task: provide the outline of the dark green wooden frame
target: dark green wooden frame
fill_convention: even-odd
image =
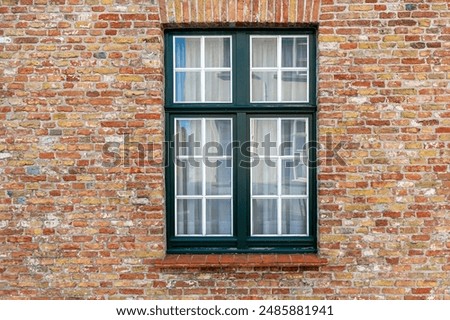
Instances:
[[[233,227],[234,233],[233,237],[197,237],[175,236],[174,187],[174,161],[173,138],[175,117],[215,117],[220,116],[233,118],[233,139],[242,142],[249,141],[249,117],[301,117],[308,118],[310,143],[317,141],[316,126],[316,84],[317,80],[316,69],[316,30],[310,29],[277,28],[273,29],[199,29],[165,30],[165,63],[166,99],[165,103],[166,115],[165,129],[166,147],[166,173],[165,177],[166,187],[166,228],[168,253],[317,253],[317,174],[316,165],[309,166],[309,236],[276,237],[272,236],[250,237],[250,215],[249,168],[237,165],[247,158],[240,152],[235,152],[233,162]],[[249,36],[258,34],[271,35],[309,35],[309,52],[310,78],[308,103],[250,103]],[[231,35],[233,44],[232,61],[233,103],[173,103],[173,35]],[[309,148],[309,161],[316,164],[316,148]]]

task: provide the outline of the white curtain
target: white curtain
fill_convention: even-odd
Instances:
[[[177,163],[176,174],[177,188],[176,192],[177,200],[177,235],[232,235],[232,213],[231,154],[226,154],[226,147],[231,141],[231,119],[218,119],[196,118],[194,119],[181,119],[176,122],[176,133],[182,133],[181,140],[186,141],[190,135],[192,140],[200,143],[202,152],[198,153],[191,150],[181,153]],[[213,157],[205,158],[203,143],[208,143],[210,153],[214,153]],[[186,160],[186,155],[190,155],[192,157]],[[205,218],[206,223],[203,227],[203,218]],[[194,154],[201,156],[193,158]],[[222,149],[222,153],[216,153]],[[201,138],[205,136],[205,141]]]
[[[259,163],[252,168],[252,177],[251,181],[252,193],[252,212],[253,234],[302,234],[306,234],[306,228],[307,198],[296,198],[291,196],[305,196],[307,184],[306,180],[305,165],[295,157],[294,148],[297,138],[305,139],[305,120],[285,119],[251,119],[251,141],[257,143],[259,147],[253,150],[259,156]],[[275,146],[270,151],[260,146],[264,142]],[[279,148],[280,142],[289,142],[288,147],[284,149]],[[278,213],[281,208],[281,221],[278,221]],[[288,156],[288,158],[278,159],[279,155]],[[277,137],[279,131],[283,133],[281,137]],[[281,171],[277,170],[281,164]],[[281,230],[277,229],[280,224]]]
[[[277,47],[279,44],[276,37],[252,38],[252,77],[251,81],[252,85],[252,101],[307,101],[307,72],[295,69],[307,67],[307,46],[304,38],[282,38],[281,45],[281,65],[279,65],[277,54]],[[281,92],[278,92],[278,83],[281,82]],[[279,72],[280,67],[289,69],[283,69]],[[258,69],[259,68],[267,68],[266,70]]]
[[[277,162],[276,156],[277,154],[277,119],[251,119],[251,139],[258,147],[252,151],[258,154],[259,161],[258,165],[252,167],[252,179],[251,184],[253,196],[259,196],[252,200],[252,208],[253,234],[277,234],[277,211],[277,198],[273,198],[278,196],[278,185]],[[263,146],[264,142],[274,146],[269,149]],[[265,195],[271,198],[264,198]]]
[[[181,101],[202,102],[202,91],[204,91],[204,99],[206,102],[219,101],[230,101],[231,95],[231,74],[230,69],[231,65],[230,54],[230,39],[221,37],[209,37],[199,38],[176,38],[176,57],[177,67],[182,68],[199,68],[196,70],[181,70],[177,72],[175,81],[176,101]],[[204,59],[203,64],[201,61],[201,42],[204,41]],[[202,85],[201,75],[204,71],[204,82]],[[205,70],[201,70],[202,64]],[[229,70],[222,70],[226,68]]]

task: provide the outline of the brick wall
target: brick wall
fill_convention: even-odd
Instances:
[[[189,298],[366,298],[449,299],[450,231],[450,6],[447,0],[359,0],[238,0],[159,1],[149,0],[1,0],[0,9],[0,298],[174,298],[182,296]],[[163,123],[163,25],[225,25],[229,22],[241,24],[318,25],[319,69],[319,137],[325,148],[318,153],[322,160],[319,177],[319,256],[328,262],[320,266],[269,264],[259,266],[231,264],[220,267],[173,268],[155,263],[165,255],[164,179],[162,163]],[[127,160],[120,165],[108,166],[104,147],[116,144]],[[152,159],[140,159],[135,142],[152,148]],[[342,148],[337,153],[345,163],[325,157],[341,142]],[[132,148],[123,149],[124,136]]]

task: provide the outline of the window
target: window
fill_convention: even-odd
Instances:
[[[316,117],[315,30],[257,30],[239,29],[206,31],[202,30],[166,31],[166,138],[168,142],[166,178],[167,248],[169,253],[316,252],[316,198],[315,139]]]

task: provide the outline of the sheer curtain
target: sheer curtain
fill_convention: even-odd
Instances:
[[[201,140],[201,119],[178,119],[176,123],[177,146],[176,151],[177,155],[176,170],[176,192],[177,198],[176,202],[177,210],[177,235],[202,235],[202,202],[199,198],[202,194],[202,181],[203,177],[201,167],[197,157],[201,155],[201,150],[195,147],[194,142]]]
[[[259,145],[253,152],[258,155],[259,163],[252,168],[251,184],[252,188],[252,230],[254,235],[307,234],[307,209],[308,203],[306,198],[307,192],[307,168],[303,161],[298,157],[298,152],[302,152],[306,139],[306,122],[302,119],[251,119],[251,141]],[[263,143],[270,143],[273,147],[269,150],[262,147]],[[277,136],[279,131],[282,136]]]
[[[231,119],[191,118],[193,119],[176,119],[176,125],[177,141],[186,143],[189,147],[181,149],[177,146],[176,189],[177,235],[232,235],[232,183],[231,150],[227,153],[227,146],[231,141]],[[200,148],[194,148],[193,142],[200,142]],[[207,148],[210,155],[205,154]]]
[[[207,146],[209,154],[214,156],[206,157],[204,162],[206,175],[205,178],[206,182],[205,187],[206,201],[207,205],[206,210],[206,234],[215,235],[231,235],[232,231],[231,222],[232,224],[232,176],[231,153],[227,155],[227,145],[232,141],[231,132],[231,119],[205,119],[205,150]]]
[[[277,234],[278,227],[277,222],[277,197],[279,192],[278,187],[277,158],[277,147],[268,148],[264,148],[263,144],[269,143],[276,146],[278,141],[277,132],[277,119],[251,119],[251,139],[258,147],[253,151],[257,153],[259,161],[257,165],[252,167],[252,208],[253,234],[259,235]],[[252,162],[256,159],[253,157]]]
[[[282,72],[282,86],[281,101],[307,101],[307,71],[298,70],[292,71],[284,69]],[[307,57],[307,44],[305,38],[282,38],[282,68],[306,68],[308,64]]]
[[[257,101],[261,102],[268,101],[287,101],[307,101],[307,73],[305,69],[307,66],[307,43],[305,38],[289,37],[282,37],[280,42],[278,37],[254,37],[251,42],[252,48],[252,101]],[[281,66],[278,57],[278,52],[277,48],[281,45]],[[278,91],[278,85],[280,82],[281,92]]]
[[[178,70],[175,76],[175,101],[205,102],[214,101],[231,101],[231,68],[230,45],[230,38],[222,37],[177,37],[175,41],[175,63]],[[203,61],[201,61],[202,55],[202,46],[203,48]]]
[[[190,70],[176,72],[175,79],[175,83],[176,101],[200,101],[201,97],[201,75],[200,71],[201,63],[200,58],[201,38],[187,38],[177,37],[175,40],[175,66],[178,68],[190,68]]]
[[[230,101],[231,95],[230,89],[231,77],[231,72],[223,70],[213,70],[219,68],[231,68],[230,49],[230,38],[213,38],[207,37],[205,40],[205,68],[207,68],[205,72],[205,101]]]
[[[263,38],[253,38],[251,43],[252,47],[252,67],[254,70],[252,73],[252,101],[277,101],[277,81],[276,77],[277,73],[277,37],[265,37]],[[258,69],[256,68],[269,68],[267,69]]]

